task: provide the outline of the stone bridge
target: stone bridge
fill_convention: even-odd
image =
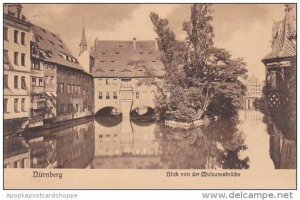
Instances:
[[[116,98],[108,99],[107,100],[105,96],[101,99],[95,96],[95,114],[101,110],[102,109],[108,107],[116,108],[118,112],[122,113],[123,118],[129,118],[130,114],[130,112],[136,109],[142,109],[148,107],[154,109],[155,105],[154,104],[154,93],[149,90],[145,90],[137,93],[131,88],[119,88],[119,90]]]

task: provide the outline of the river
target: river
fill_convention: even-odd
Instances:
[[[99,116],[89,122],[68,128],[60,128],[42,133],[37,137],[24,140],[30,150],[30,168],[73,168],[118,169],[218,169],[259,169],[262,167],[270,169],[274,169],[274,164],[269,152],[270,146],[270,137],[267,131],[266,125],[263,121],[263,115],[259,111],[251,110],[240,110],[237,116],[227,119],[221,119],[213,121],[205,127],[184,131],[182,135],[158,122],[134,122],[127,119],[123,120],[117,117],[105,116]]]

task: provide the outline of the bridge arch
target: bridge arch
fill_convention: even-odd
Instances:
[[[147,106],[140,106],[132,109],[130,113],[130,118],[134,121],[151,121],[155,119],[155,112],[154,108]]]
[[[120,108],[111,106],[104,106],[102,107],[95,112],[95,116],[103,116],[114,115],[118,115],[122,114]]]
[[[120,112],[120,110],[117,110],[117,108],[109,106],[99,109],[95,114],[95,119],[98,123],[104,127],[113,127],[121,123],[122,119],[122,115]]]

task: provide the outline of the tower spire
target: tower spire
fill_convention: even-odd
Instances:
[[[87,43],[85,34],[85,30],[84,19],[83,17],[83,26],[81,40],[79,45],[80,49],[80,54],[87,49]]]

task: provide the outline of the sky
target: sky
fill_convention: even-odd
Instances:
[[[102,40],[131,40],[135,37],[138,40],[153,40],[157,37],[154,31],[149,16],[150,12],[155,12],[162,18],[168,19],[170,27],[176,34],[177,39],[185,39],[185,34],[182,30],[182,23],[189,20],[191,5],[185,4],[82,4],[23,4],[23,14],[33,23],[60,35],[74,55],[78,55],[79,49],[78,45],[80,41],[83,25],[84,23],[87,40],[89,47],[93,46],[95,39]],[[264,56],[270,52],[272,33],[273,20],[281,20],[284,16],[284,4],[212,4],[213,14],[213,24],[215,34],[214,43],[216,47],[223,48],[231,52],[233,58],[242,57],[247,64],[249,75],[255,74],[260,80],[264,80],[264,74],[265,70],[261,60]]]

